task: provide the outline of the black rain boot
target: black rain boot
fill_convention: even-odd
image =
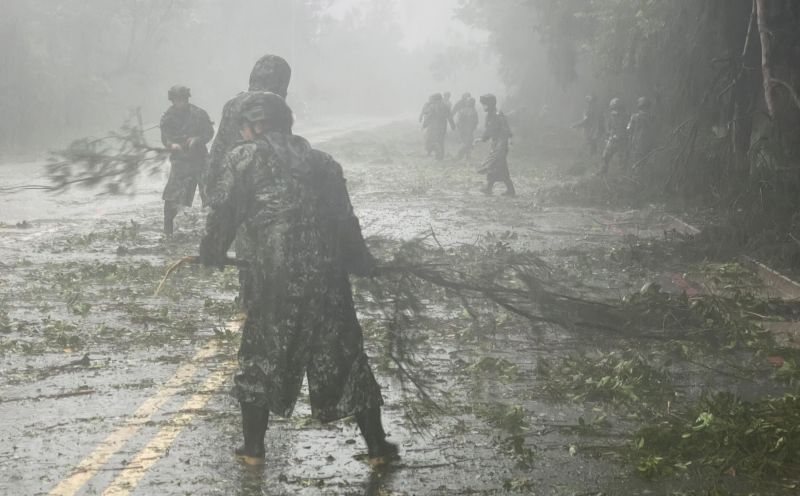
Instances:
[[[506,190],[504,194],[506,196],[515,196],[516,194],[515,188],[512,181],[510,180],[506,180],[508,181],[505,181]]]
[[[387,464],[394,460],[399,459],[399,448],[394,444],[386,441],[386,435],[382,426],[381,415],[380,408],[376,407],[365,411],[360,412],[355,416],[362,435],[366,442],[368,449],[368,460],[370,465],[375,466],[382,466]]]
[[[236,456],[242,459],[243,462],[250,465],[260,465],[264,463],[265,454],[264,437],[268,426],[269,412],[265,408],[249,403],[241,403],[242,421],[244,444],[242,447],[235,450]]]
[[[177,207],[168,202],[165,202],[164,209],[164,234],[167,236],[171,236],[174,231],[174,220],[177,215],[178,211]]]

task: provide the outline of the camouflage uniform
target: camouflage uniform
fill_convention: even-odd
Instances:
[[[474,144],[475,132],[478,126],[479,117],[476,108],[476,103],[474,98],[468,97],[458,102],[454,108],[454,118],[461,145],[457,155],[457,159],[470,158]]]
[[[429,156],[433,152],[437,160],[443,160],[445,153],[445,141],[448,123],[455,128],[450,111],[447,105],[440,94],[434,94],[423,108],[420,118],[425,134],[426,151]]]
[[[627,128],[629,120],[629,116],[624,107],[616,98],[611,100],[606,128],[608,135],[603,154],[603,166],[602,173],[607,173],[612,159],[616,155],[620,156],[620,160],[624,165],[627,160],[627,156],[629,147],[629,140]]]
[[[283,58],[273,55],[265,55],[258,60],[251,71],[249,82],[249,91],[240,93],[224,105],[222,115],[217,134],[212,145],[207,169],[204,175],[204,183],[209,195],[215,187],[222,168],[223,161],[226,155],[240,140],[240,132],[241,111],[243,102],[251,95],[258,92],[270,92],[286,98],[288,87],[291,77],[291,68]],[[250,289],[251,285],[248,268],[241,268],[239,275],[240,285],[239,302],[241,307],[246,310],[253,300]],[[237,239],[236,246],[236,253],[243,254],[248,247],[243,245]]]
[[[504,114],[496,110],[496,98],[492,95],[483,95],[480,102],[485,105],[489,103],[486,120],[486,128],[481,140],[485,142],[491,140],[491,146],[489,154],[483,163],[482,170],[486,170],[487,180],[486,193],[491,194],[495,182],[502,182],[507,186],[506,195],[515,195],[515,189],[509,173],[507,158],[509,150],[509,141],[512,135],[509,125]]]
[[[208,152],[206,146],[214,134],[213,125],[207,113],[202,109],[192,104],[188,104],[185,108],[179,108],[173,105],[164,114],[160,123],[162,144],[169,149],[174,144],[180,145],[182,150],[172,152],[170,156],[171,165],[169,178],[162,196],[163,200],[176,210],[179,205],[191,206],[202,173],[206,166]],[[195,138],[190,148],[189,144],[189,138]]]
[[[235,379],[237,396],[243,404],[257,405],[282,416],[292,414],[305,372],[308,376],[312,416],[325,422],[380,407],[382,398],[363,349],[363,337],[354,308],[348,274],[368,272],[373,263],[350,203],[341,168],[331,157],[312,149],[303,138],[272,132],[254,141],[240,144],[226,156],[216,188],[210,200],[212,209],[201,245],[201,256],[218,260],[223,257],[237,232],[247,250],[238,256],[249,264],[253,280],[252,293],[257,305],[249,306],[239,354],[240,372]]]
[[[640,166],[646,159],[652,150],[656,139],[656,132],[654,118],[651,111],[650,101],[643,97],[639,99],[639,108],[637,112],[633,114],[627,127],[627,131],[631,141],[631,151],[634,168]]]

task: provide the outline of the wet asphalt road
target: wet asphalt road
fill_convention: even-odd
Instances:
[[[425,436],[414,435],[402,413],[398,386],[382,378],[387,404],[387,432],[402,446],[403,461],[388,472],[372,472],[356,455],[365,449],[353,423],[315,426],[303,400],[293,419],[276,419],[267,435],[267,467],[256,469],[244,467],[230,455],[240,438],[237,404],[229,395],[236,340],[219,340],[207,325],[182,338],[155,342],[136,333],[155,332],[161,324],[140,324],[131,325],[123,347],[112,336],[80,350],[66,342],[64,349],[0,354],[0,494],[161,495],[202,494],[496,494],[513,481],[529,481],[536,494],[586,494],[596,490],[628,495],[651,488],[610,459],[576,453],[571,447],[586,441],[547,429],[546,425],[575,423],[584,412],[538,400],[528,389],[539,351],[579,346],[564,336],[552,335],[537,343],[498,337],[490,352],[519,364],[527,375],[516,383],[467,384],[453,372],[453,361],[473,361],[486,351],[477,346],[464,346],[442,334],[432,338],[425,358],[438,376],[438,385],[465,404],[476,400],[521,404],[530,415],[531,443],[538,455],[532,466],[520,467],[498,447],[496,430],[468,410],[440,418]],[[606,249],[685,227],[658,207],[626,211],[536,205],[532,193],[546,182],[534,161],[511,157],[519,195],[513,198],[480,194],[481,176],[475,174],[479,158],[472,163],[436,162],[419,154],[417,129],[404,122],[379,127],[364,122],[312,130],[311,140],[343,162],[354,204],[366,234],[404,240],[433,230],[443,245],[470,243],[491,233],[514,233],[507,239],[514,247],[535,250],[557,264],[565,251]],[[43,311],[43,303],[29,300],[15,307],[15,291],[26,284],[25,278],[59,261],[93,265],[134,260],[154,261],[160,269],[176,256],[159,236],[163,174],[141,181],[136,197],[99,197],[80,189],[53,198],[32,190],[0,196],[0,295],[12,318],[33,321],[44,312],[61,313],[60,302]],[[585,281],[605,296],[617,297],[642,284],[642,274],[620,274],[599,266]],[[8,164],[0,166],[0,186],[44,182],[42,164]],[[74,245],[76,237],[112,231],[130,223],[142,226],[132,250],[120,253],[118,239]],[[178,218],[179,241],[203,225],[198,206]],[[92,312],[74,321],[88,329],[103,325],[103,304],[98,301]],[[140,296],[148,305],[179,306],[176,301]],[[228,286],[219,294],[232,300],[236,291]],[[87,352],[89,363],[79,362]]]

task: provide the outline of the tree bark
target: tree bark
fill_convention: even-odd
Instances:
[[[768,114],[774,121],[776,114],[775,89],[773,79],[772,54],[772,41],[773,35],[768,24],[768,0],[756,0],[756,4],[758,19],[758,27],[760,36],[762,52],[761,62],[764,92],[765,100]]]
[[[757,66],[760,56],[756,44],[757,18],[758,20],[756,0],[752,0],[751,12],[739,62],[739,71],[732,94],[733,113],[732,118],[733,129],[731,133],[734,159],[734,178],[745,181],[750,171],[750,165],[748,156],[752,136],[754,113],[754,103],[757,99],[760,90],[757,77],[757,72],[748,68]]]

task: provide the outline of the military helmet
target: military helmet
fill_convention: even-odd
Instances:
[[[270,92],[252,92],[243,100],[240,114],[242,123],[247,122],[251,123],[260,122],[264,122],[266,131],[290,132],[293,124],[292,110],[281,96]]]
[[[624,107],[621,100],[620,99],[615,97],[616,98],[612,98],[609,104],[609,108],[613,110],[619,110],[624,108]]]
[[[168,100],[173,101],[178,98],[184,98],[188,99],[191,95],[190,88],[182,85],[175,85],[168,89]]]
[[[287,61],[279,56],[269,54],[262,57],[257,61],[252,70],[250,75],[249,86],[249,91],[266,91],[271,92],[280,96],[286,98],[291,77],[291,68]]]
[[[490,93],[489,93],[482,95],[480,98],[480,102],[482,105],[486,105],[493,108],[497,106],[497,100],[496,96]]]
[[[651,107],[652,103],[650,99],[646,97],[642,96],[643,97],[639,97],[637,101],[637,105],[639,109],[648,109]]]

